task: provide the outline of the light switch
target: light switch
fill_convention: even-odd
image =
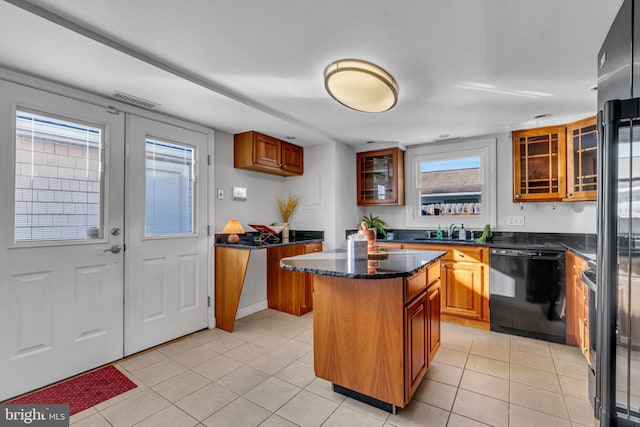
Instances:
[[[221,200],[224,199],[224,189],[222,188],[217,188],[217,199]]]

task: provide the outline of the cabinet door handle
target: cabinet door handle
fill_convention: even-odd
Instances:
[[[567,197],[573,197],[573,193],[567,193]]]
[[[518,198],[520,198],[520,195],[517,194],[513,197],[517,199]]]

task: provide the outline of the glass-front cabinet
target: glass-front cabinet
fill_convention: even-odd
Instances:
[[[357,204],[361,206],[390,205],[404,205],[404,152],[398,148],[392,148],[379,150],[357,153]]]
[[[514,167],[514,187],[513,202],[538,201],[562,201],[566,196],[566,184],[565,180],[566,164],[566,126],[553,126],[512,132],[513,141]]]
[[[595,201],[597,189],[597,128],[596,117],[594,116],[567,125],[567,200],[576,201]]]

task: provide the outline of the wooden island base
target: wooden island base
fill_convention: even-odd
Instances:
[[[436,260],[420,271],[410,276],[385,279],[357,279],[318,275],[314,275],[314,362],[316,375],[333,383],[336,391],[394,413],[397,407],[404,408],[411,398],[425,374],[428,366],[440,345],[440,263]]]

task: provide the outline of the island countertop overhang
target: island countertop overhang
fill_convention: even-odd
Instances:
[[[280,268],[293,271],[328,276],[352,279],[382,279],[406,277],[411,276],[446,254],[447,252],[423,250],[388,250],[389,258],[380,260],[357,260],[348,258],[346,250],[340,249],[336,250],[302,255],[281,259]]]

